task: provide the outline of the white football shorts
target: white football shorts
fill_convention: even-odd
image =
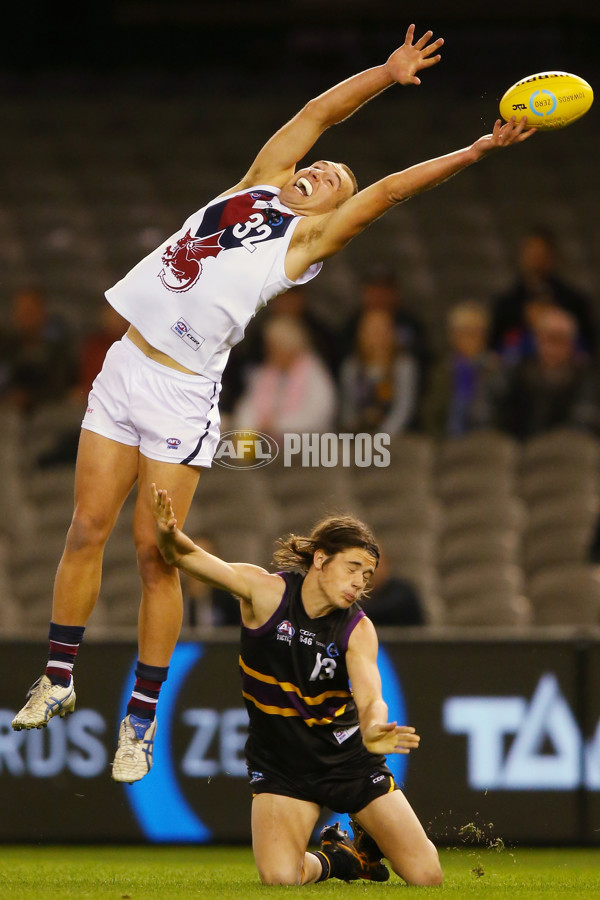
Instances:
[[[128,338],[125,336],[110,347],[100,373],[93,382],[82,427],[124,444],[138,447],[143,455],[153,460],[197,466],[210,467],[220,436],[220,418],[218,404],[220,385],[202,376],[179,372],[150,359]]]

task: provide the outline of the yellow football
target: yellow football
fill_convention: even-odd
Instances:
[[[499,107],[501,116],[507,121],[514,115],[519,121],[524,115],[527,119],[527,126],[545,130],[553,130],[567,126],[583,116],[591,107],[593,100],[593,90],[587,82],[578,76],[564,72],[550,71],[537,74],[521,79],[507,90],[500,101]]]

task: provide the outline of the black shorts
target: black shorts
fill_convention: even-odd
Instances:
[[[290,775],[264,769],[259,771],[249,769],[250,784],[253,794],[268,793],[285,796],[313,803],[339,813],[356,814],[378,797],[399,789],[387,765],[375,763],[374,767],[366,772],[347,772],[340,779],[340,773],[333,770],[331,772]]]

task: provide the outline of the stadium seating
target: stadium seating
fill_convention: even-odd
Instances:
[[[595,600],[598,590],[595,569],[587,558],[598,515],[598,493],[595,477],[596,439],[573,442],[577,465],[563,461],[564,441],[551,434],[517,449],[510,441],[490,444],[487,437],[436,446],[412,435],[394,442],[399,455],[389,470],[357,467],[306,468],[279,463],[257,470],[231,470],[216,466],[204,472],[185,527],[192,536],[212,539],[219,555],[231,561],[244,560],[268,567],[278,535],[293,531],[305,533],[323,513],[349,511],[363,517],[374,529],[395,574],[414,582],[421,594],[428,624],[438,627],[526,627],[568,622],[596,624]],[[38,469],[27,455],[17,463],[3,448],[13,474],[8,483],[10,497],[20,497],[22,521],[17,518],[0,543],[0,585],[4,585],[7,602],[0,617],[1,631],[46,627],[52,584],[73,507],[73,465]],[[127,499],[105,551],[103,583],[94,622],[99,634],[111,625],[134,633],[140,593],[132,531],[136,489]],[[28,543],[18,540],[19,528],[28,528]],[[36,546],[35,559],[31,554],[32,535]]]
[[[390,468],[285,469],[280,459],[265,469],[248,472],[214,468],[204,474],[187,522],[188,532],[213,534],[225,555],[268,564],[276,534],[309,528],[322,513],[349,509],[364,517],[393,552],[395,572],[412,576],[424,592],[436,622],[477,623],[503,618],[489,601],[493,584],[511,584],[504,617],[520,625],[528,619],[518,598],[547,582],[533,580],[552,563],[584,566],[599,511],[600,441],[587,433],[561,430],[519,444],[496,431],[480,431],[436,445],[420,435],[405,435],[392,441]],[[299,90],[267,104],[243,94],[175,103],[168,83],[153,95],[126,80],[75,92],[44,90],[43,105],[36,96],[2,97],[0,108],[6,136],[0,148],[0,238],[3,283],[0,311],[7,315],[13,290],[32,281],[44,286],[52,309],[62,313],[80,336],[97,318],[105,289],[217,191],[234,184],[247,166],[247,147],[258,148],[272,129],[306,99]],[[467,297],[487,299],[510,282],[514,240],[523,224],[515,214],[514,191],[507,190],[515,162],[507,153],[396,209],[328,264],[308,291],[334,324],[355,300],[356,276],[376,259],[391,259],[398,268],[408,305],[421,313],[437,348],[443,344],[447,309]],[[0,526],[9,546],[0,575],[7,583],[6,595],[21,604],[41,627],[72,506],[72,466],[35,471],[35,463],[59,435],[79,424],[80,411],[63,404],[40,411],[26,423],[9,410],[3,411],[3,442],[0,449],[5,495],[11,514]],[[552,135],[552,154],[545,139],[527,143],[528,205],[532,221],[546,221],[556,230],[565,268],[585,291],[597,292],[599,227],[590,164],[572,165],[573,140],[585,145],[594,134],[591,116],[567,137]],[[461,97],[460,115],[444,118],[442,148],[439,122],[421,99],[410,94],[402,103],[411,130],[397,128],[396,118],[374,104],[344,123],[338,146],[363,184],[388,171],[466,143],[480,120],[481,98]],[[139,592],[131,531],[133,492],[108,544],[98,618],[118,604],[125,622],[134,622]],[[244,122],[244,141],[231,141],[227,123]],[[38,560],[28,567],[23,539],[39,548]],[[473,574],[489,572],[488,586]],[[364,133],[377,133],[378,140],[365,142]],[[177,81],[178,97],[186,89]]]
[[[542,626],[591,626],[600,624],[600,575],[588,565],[580,563],[567,563],[560,565],[553,564],[535,574],[528,583],[527,591],[532,605],[534,624]]]

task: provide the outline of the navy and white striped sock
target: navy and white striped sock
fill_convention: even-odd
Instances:
[[[127,708],[127,715],[134,715],[139,718],[150,720],[154,720],[159,696],[162,685],[167,679],[169,667],[150,666],[138,660],[135,671],[136,681]]]
[[[50,621],[49,634],[49,646],[48,659],[45,673],[52,683],[67,687],[71,680],[73,668],[79,647],[84,635],[85,626],[74,626],[60,625]]]

